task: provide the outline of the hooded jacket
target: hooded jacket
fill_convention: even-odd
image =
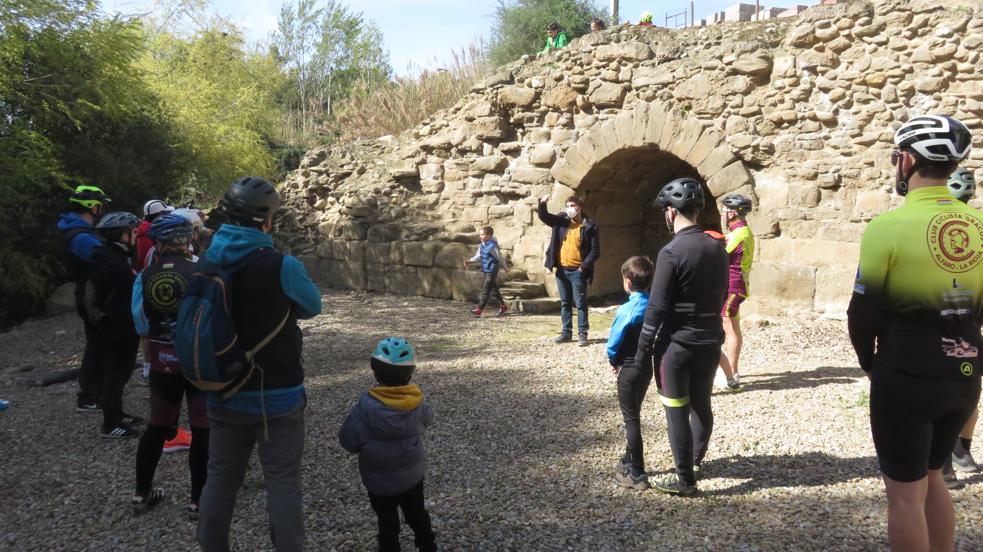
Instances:
[[[271,236],[255,228],[225,224],[220,227],[198,268],[205,272],[209,265],[228,266],[250,257],[242,269],[232,275],[230,304],[237,333],[241,346],[248,350],[254,347],[275,329],[285,315],[288,319],[283,327],[254,358],[260,367],[244,385],[241,391],[226,401],[221,401],[215,396],[209,396],[209,406],[259,414],[277,415],[290,411],[302,401],[304,396],[301,331],[297,324],[297,318],[311,318],[321,312],[321,294],[298,259],[275,251]]]
[[[339,441],[347,451],[359,454],[359,470],[364,485],[369,493],[384,496],[393,496],[409,490],[423,479],[425,474],[425,453],[422,437],[432,422],[432,413],[419,387],[414,384],[397,387],[375,387],[363,393],[348,415],[339,432]]]
[[[84,309],[83,297],[85,284],[88,279],[93,257],[94,250],[105,242],[90,223],[77,213],[65,213],[60,216],[57,226],[58,230],[62,232],[64,237],[64,260],[72,281],[75,285],[75,295],[76,305],[81,315]]]
[[[538,215],[541,221],[552,228],[552,233],[550,243],[546,253],[545,266],[548,270],[552,271],[560,266],[560,251],[570,226],[570,219],[565,213],[557,215],[552,214],[547,211],[545,204],[540,203],[538,209]],[[582,261],[580,269],[584,274],[589,285],[593,280],[594,264],[598,259],[600,254],[599,230],[593,220],[582,214],[582,223],[580,229],[580,250]]]

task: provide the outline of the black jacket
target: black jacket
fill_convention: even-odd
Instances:
[[[728,255],[718,242],[694,225],[678,231],[668,244],[661,249],[658,255],[650,294],[638,346],[636,361],[649,350],[655,340],[668,340],[688,346],[720,346],[724,340],[721,313],[728,288]]]
[[[569,229],[570,219],[565,213],[557,215],[552,214],[548,212],[544,203],[540,203],[538,207],[538,215],[541,221],[552,228],[551,240],[546,253],[545,267],[552,271],[560,266],[560,251]],[[593,281],[594,266],[600,255],[599,229],[593,220],[584,215],[580,231],[580,251],[582,262],[580,268],[584,273],[588,284]]]
[[[113,241],[94,249],[93,260],[85,292],[85,307],[89,318],[103,334],[121,340],[137,336],[131,310],[132,293],[135,277],[132,267],[130,254]]]

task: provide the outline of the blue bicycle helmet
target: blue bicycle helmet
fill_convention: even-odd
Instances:
[[[154,220],[149,229],[149,237],[154,240],[165,243],[186,243],[190,241],[194,235],[194,226],[189,220],[180,215],[172,213],[167,213],[159,216]]]
[[[389,337],[382,340],[377,346],[371,358],[371,365],[374,372],[379,376],[391,378],[404,378],[408,380],[415,370],[415,353],[412,345],[404,339],[396,337]]]

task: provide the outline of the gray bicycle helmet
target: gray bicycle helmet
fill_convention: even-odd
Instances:
[[[663,187],[656,199],[656,203],[660,210],[666,210],[667,207],[672,207],[678,210],[685,210],[694,208],[701,209],[705,206],[705,200],[702,186],[700,182],[692,178],[679,178],[670,182]]]
[[[953,197],[963,202],[967,202],[975,196],[976,188],[976,182],[972,171],[964,167],[960,167],[950,176],[947,182],[948,189]]]
[[[279,194],[271,183],[261,177],[252,176],[242,178],[234,182],[221,201],[221,205],[231,222],[241,224],[256,224],[261,223],[271,216],[277,209],[280,201]]]
[[[747,214],[752,208],[752,203],[750,199],[745,196],[738,194],[729,194],[721,201],[725,207],[740,214]]]
[[[127,212],[118,211],[109,213],[100,218],[95,228],[99,230],[113,230],[135,228],[139,226],[142,221],[134,214]]]

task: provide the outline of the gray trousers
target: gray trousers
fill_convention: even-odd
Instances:
[[[229,534],[238,490],[242,485],[254,445],[258,442],[258,456],[263,469],[267,499],[267,508],[271,539],[278,552],[302,551],[304,546],[304,522],[301,492],[301,463],[304,441],[304,403],[286,414],[267,418],[268,440],[263,440],[263,423],[261,415],[209,407],[208,414],[210,429],[208,476],[201,498],[197,537],[203,552],[226,552],[230,551]]]

